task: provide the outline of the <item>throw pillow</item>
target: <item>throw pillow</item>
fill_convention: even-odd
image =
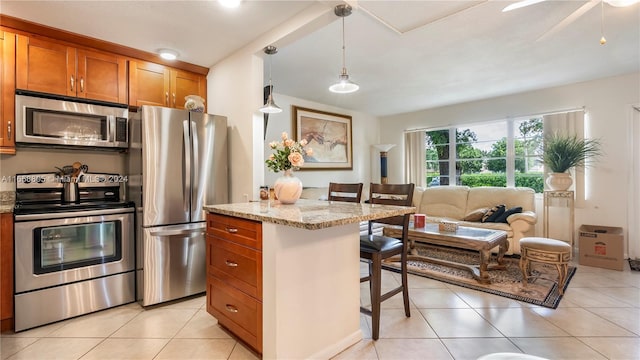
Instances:
[[[506,205],[497,205],[492,208],[483,216],[482,220],[483,224],[485,222],[495,222],[496,217],[497,218],[504,213]]]
[[[514,207],[504,211],[505,212],[496,219],[495,218],[495,222],[498,222],[507,223],[507,217],[513,214],[518,213],[522,213],[522,207]]]
[[[490,209],[485,208],[481,208],[472,211],[465,215],[464,220],[463,218],[464,221],[477,222],[481,221],[483,217],[489,210]]]

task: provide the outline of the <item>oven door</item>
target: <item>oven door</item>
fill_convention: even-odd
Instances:
[[[130,209],[111,209],[64,213],[29,215],[16,215],[15,232],[15,280],[16,294],[28,291],[80,281],[134,270],[134,239],[133,214]],[[52,215],[57,218],[51,219]]]

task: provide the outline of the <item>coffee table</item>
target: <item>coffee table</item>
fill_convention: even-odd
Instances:
[[[415,228],[411,223],[409,228],[408,237],[410,239],[408,260],[420,260],[457,268],[470,271],[475,280],[481,283],[490,283],[487,270],[505,269],[504,259],[504,255],[508,249],[509,245],[506,232],[501,230],[485,229],[459,226],[455,232],[444,231],[440,231],[437,223],[428,223],[422,228]],[[462,249],[478,251],[480,255],[480,264],[476,265],[465,264],[418,255],[415,245],[415,241],[426,243],[432,245],[453,247]],[[396,227],[385,227],[383,231],[386,236],[401,238],[401,229]],[[497,264],[490,264],[491,254],[491,250],[497,246],[500,248],[497,257]]]

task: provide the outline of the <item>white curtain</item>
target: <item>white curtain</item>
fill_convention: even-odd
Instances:
[[[571,136],[576,136],[581,139],[585,138],[585,114],[584,110],[547,115],[543,116],[543,132],[545,136],[553,133]],[[575,191],[575,207],[579,208],[584,207],[585,197],[585,176],[584,167],[577,167],[571,170],[574,183],[573,184],[571,190]]]
[[[405,145],[405,182],[409,183],[413,183],[418,187],[426,187],[425,174],[426,170],[425,165],[426,161],[425,138],[425,131],[415,131],[413,132],[406,132],[404,141]]]
[[[627,250],[629,258],[636,259],[640,257],[640,163],[640,107],[631,107],[629,118],[628,144],[627,148],[630,150],[629,163],[629,201],[627,202],[628,208],[628,232],[627,236],[628,246]]]

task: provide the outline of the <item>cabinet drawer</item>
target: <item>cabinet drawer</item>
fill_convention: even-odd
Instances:
[[[209,214],[207,217],[207,233],[211,235],[249,247],[260,250],[262,249],[262,226],[261,222],[243,219],[217,214]]]
[[[259,352],[262,352],[262,303],[251,297],[232,287],[227,285],[213,276],[209,276],[207,282],[207,311],[217,319],[221,325],[227,328],[244,341]]]
[[[207,236],[207,247],[208,255],[207,271],[209,275],[213,275],[230,285],[257,299],[262,300],[262,280],[261,276],[262,262],[262,252],[213,236]]]

